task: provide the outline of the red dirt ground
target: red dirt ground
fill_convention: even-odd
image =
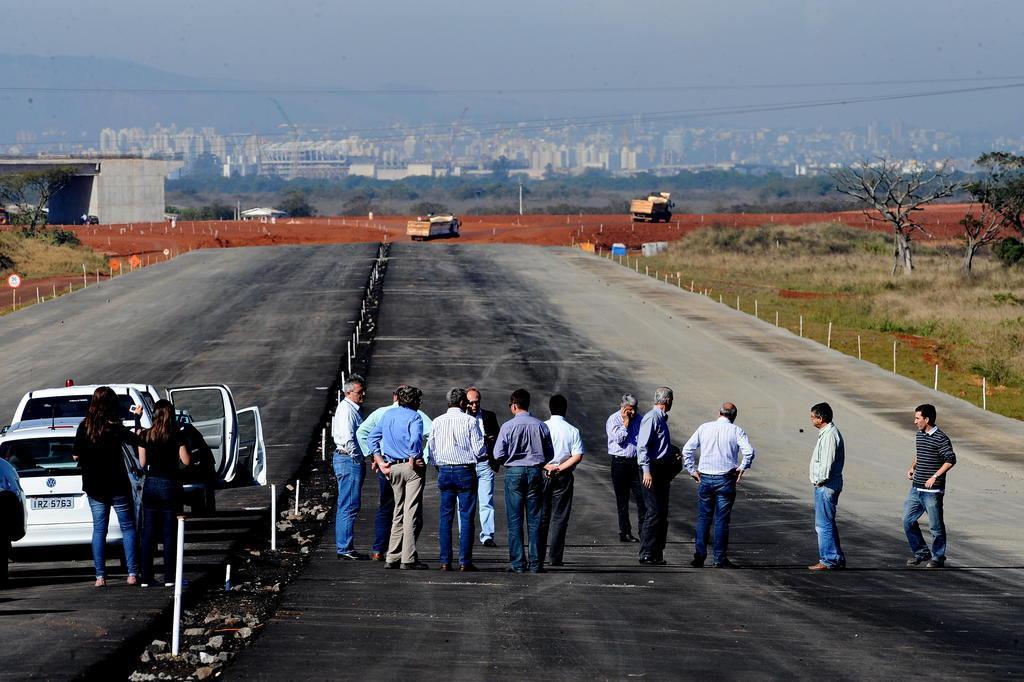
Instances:
[[[372,221],[362,217],[325,217],[279,220],[275,223],[228,221],[180,221],[172,228],[169,222],[69,227],[85,245],[120,260],[125,271],[129,269],[128,258],[136,254],[144,265],[164,257],[164,249],[171,257],[193,249],[288,244],[343,243],[377,241],[406,241],[405,224],[410,216],[377,216]],[[850,226],[887,232],[887,225],[867,219],[859,210],[835,213],[766,214],[677,214],[670,223],[631,223],[627,215],[500,215],[463,217],[460,243],[510,243],[544,245],[566,245],[590,241],[606,251],[613,243],[622,242],[630,249],[639,249],[643,242],[675,240],[702,227],[716,226],[746,228],[767,225],[802,225],[825,222],[840,222]],[[960,230],[958,222],[970,208],[967,204],[948,204],[928,207],[918,216],[922,224],[937,240],[954,238]],[[44,296],[54,283],[66,290],[68,282],[81,284],[81,275],[24,281],[17,299],[34,302],[36,286]],[[9,303],[0,297],[0,307]],[[96,281],[93,272],[88,281]]]

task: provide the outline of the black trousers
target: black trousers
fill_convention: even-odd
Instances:
[[[643,520],[646,514],[646,504],[641,485],[638,465],[636,458],[610,456],[611,462],[611,474],[617,509],[619,531],[620,535],[632,535],[632,529],[629,514],[629,505],[631,492],[637,508],[637,529],[639,534],[643,524]]]
[[[656,460],[651,462],[652,487],[648,488],[641,486],[646,506],[646,511],[641,529],[639,557],[660,560],[664,558],[664,550],[667,539],[669,496],[671,479],[666,470],[667,468]]]
[[[544,478],[543,503],[543,511],[540,535],[541,560],[543,564],[546,555],[551,562],[561,563],[563,560],[565,541],[572,504],[574,485],[574,476],[572,472]]]
[[[6,530],[0,523],[0,585],[7,584],[9,573],[9,567],[8,562],[10,550],[10,542],[7,537]]]

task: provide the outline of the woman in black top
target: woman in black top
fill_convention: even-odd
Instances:
[[[127,584],[136,585],[138,569],[136,554],[136,513],[132,488],[125,461],[125,444],[134,445],[138,443],[138,436],[122,424],[118,397],[110,387],[102,386],[94,391],[87,413],[76,433],[73,455],[78,462],[82,475],[82,487],[88,498],[93,521],[92,549],[97,587],[105,586],[105,549],[111,506],[117,515],[128,572]],[[137,412],[133,411],[137,419],[141,411]]]
[[[187,466],[190,462],[190,455],[179,434],[176,423],[173,404],[166,400],[159,400],[154,407],[153,426],[140,434],[139,459],[146,473],[142,499],[143,520],[142,541],[142,583],[144,587],[153,583],[154,553],[158,537],[162,538],[165,582],[165,586],[173,586],[175,574],[176,523],[175,516],[180,510],[183,492],[179,471],[179,462]]]

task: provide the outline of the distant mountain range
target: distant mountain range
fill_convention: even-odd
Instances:
[[[279,132],[286,123],[282,108],[291,121],[303,128],[380,127],[399,123],[450,122],[456,120],[464,107],[470,105],[475,114],[487,120],[505,116],[518,107],[507,99],[481,95],[455,100],[429,93],[411,95],[391,92],[339,94],[289,93],[284,91],[305,88],[301,83],[278,84],[190,77],[126,61],[108,58],[17,56],[0,54],[0,152],[18,140],[19,133],[31,133],[37,142],[61,140],[98,145],[100,129],[177,124],[179,128],[213,126],[220,132]],[[384,90],[416,89],[416,86],[381,86]]]

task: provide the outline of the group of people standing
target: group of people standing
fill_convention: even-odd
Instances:
[[[513,417],[500,427],[496,414],[481,407],[482,395],[478,388],[453,388],[447,392],[447,412],[432,419],[420,410],[422,391],[406,384],[395,388],[392,404],[380,407],[363,420],[361,410],[366,388],[362,377],[352,376],[343,385],[344,396],[332,420],[333,464],[338,483],[336,530],[337,557],[348,560],[370,559],[384,562],[386,568],[428,569],[416,547],[423,524],[422,500],[427,465],[436,467],[440,506],[440,570],[477,571],[473,561],[477,517],[481,526],[479,540],[484,546],[496,547],[493,500],[495,472],[505,466],[504,493],[511,572],[543,572],[545,564],[561,566],[573,494],[573,471],[584,455],[580,431],[564,420],[569,404],[561,394],[549,398],[550,419],[543,423],[530,413],[531,395],[521,388],[512,393],[508,404]],[[369,556],[355,550],[354,525],[361,508],[361,493],[367,459],[380,484],[374,543]],[[452,535],[457,526],[458,554],[453,552]]]
[[[494,547],[494,473],[503,465],[510,572],[544,572],[545,565],[562,566],[574,485],[573,471],[585,455],[579,430],[565,419],[569,402],[561,394],[549,398],[550,419],[542,422],[530,413],[531,396],[524,388],[513,391],[508,401],[512,418],[499,426],[496,414],[482,408],[479,389],[452,388],[447,395],[448,411],[432,420],[419,409],[423,392],[412,386],[398,386],[391,402],[363,419],[360,412],[366,387],[361,377],[351,376],[343,387],[344,396],[331,425],[336,449],[333,460],[339,490],[336,537],[338,558],[352,560],[371,559],[385,562],[385,568],[426,569],[416,549],[423,523],[422,502],[427,464],[436,466],[440,506],[440,570],[455,570],[451,533],[458,525],[458,570],[477,571],[472,559],[477,515],[481,521],[480,543]],[[654,392],[653,407],[641,417],[636,396],[627,393],[605,423],[620,541],[638,543],[641,565],[664,566],[671,483],[684,469],[698,485],[693,567],[704,567],[709,558],[716,569],[736,566],[728,557],[729,533],[737,486],[757,455],[745,431],[735,424],[739,409],[728,401],[719,408],[717,418],[700,425],[680,449],[673,444],[668,420],[674,397],[671,388],[661,386]],[[957,461],[949,438],[936,426],[936,407],[926,403],[915,408],[916,455],[907,474],[912,486],[904,507],[904,529],[913,555],[906,564],[941,568],[945,561],[946,536],[943,515],[944,476]],[[812,405],[809,420],[819,433],[809,463],[819,555],[811,571],[839,570],[847,566],[836,519],[845,462],[845,444],[829,403]],[[374,544],[369,556],[354,550],[354,524],[361,508],[361,491],[367,459],[380,482]],[[917,521],[927,513],[932,537],[929,547]],[[630,497],[636,502],[638,537],[634,536],[630,515]]]

